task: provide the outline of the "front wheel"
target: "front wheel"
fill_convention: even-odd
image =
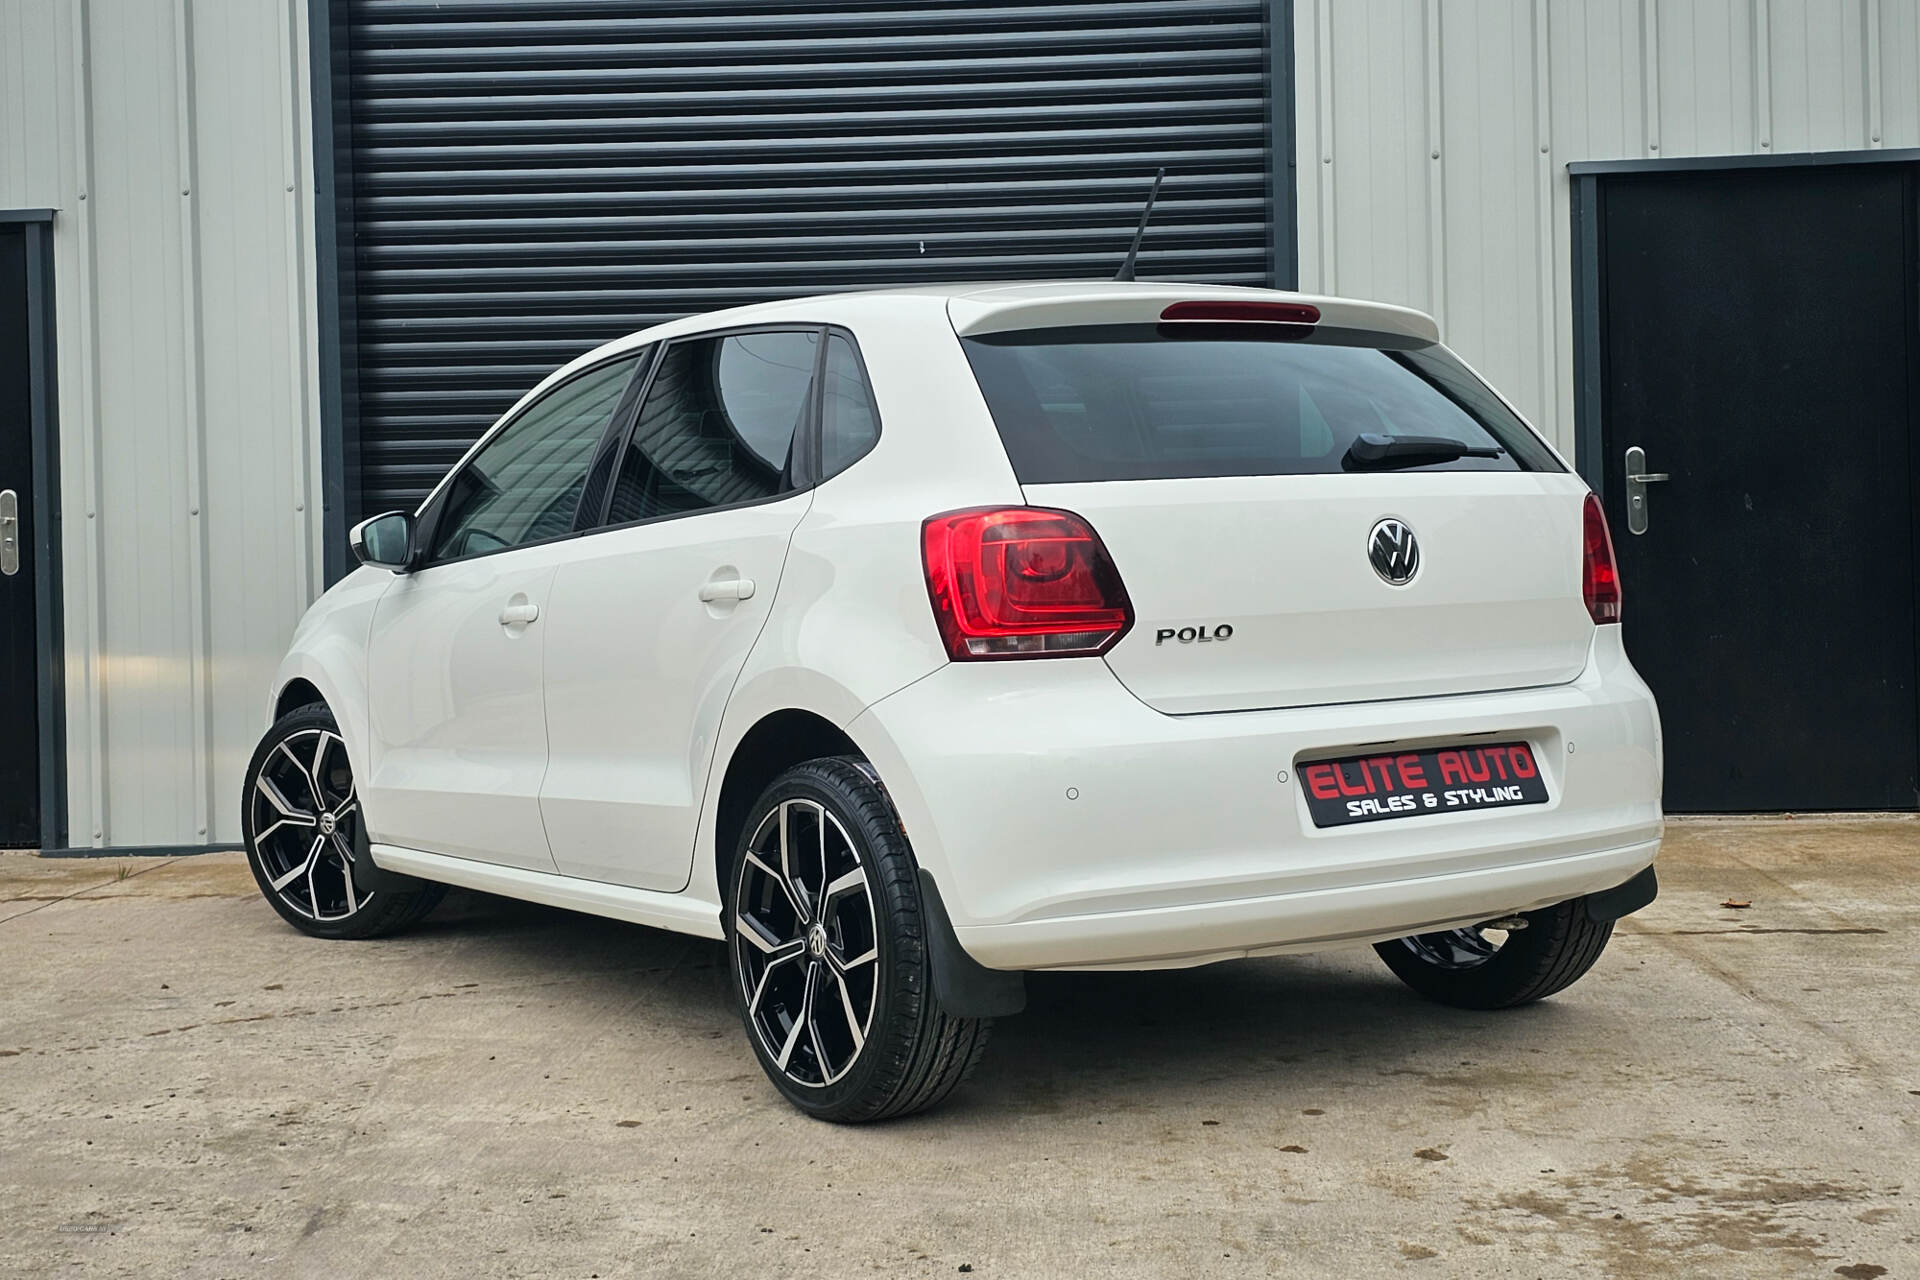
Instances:
[[[359,798],[345,744],[330,710],[317,704],[293,710],[276,722],[259,744],[247,770],[242,808],[242,829],[250,867],[264,897],[287,922],[309,935],[337,939],[366,938],[396,931],[421,919],[442,897],[445,887],[423,881],[408,889],[365,889],[354,873],[360,812]]]
[[[1585,974],[1597,960],[1611,936],[1614,922],[1589,920],[1584,899],[1575,899],[1521,915],[1527,927],[1505,931],[1477,926],[1412,936],[1375,945],[1376,951],[1394,973],[1412,989],[1437,1002],[1463,1008],[1489,1010],[1529,1003],[1560,991]]]
[[[865,764],[846,758],[824,758],[797,765],[776,778],[753,807],[735,852],[727,897],[727,917],[734,990],[753,1050],[773,1084],[797,1108],[817,1118],[844,1123],[908,1115],[937,1104],[962,1083],[984,1052],[990,1022],[947,1016],[934,998],[916,864],[889,802]]]

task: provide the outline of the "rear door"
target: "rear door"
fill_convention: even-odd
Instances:
[[[1462,365],[1431,340],[1327,326],[1125,323],[1021,330],[964,340],[1028,501],[1084,515],[1109,549],[1135,609],[1136,625],[1106,656],[1113,671],[1143,701],[1170,714],[1276,708],[1566,683],[1583,669],[1593,626],[1581,599],[1581,507],[1587,489]],[[1349,452],[1359,441],[1436,440],[1476,452],[1365,460]]]
[[[370,835],[379,842],[536,870],[555,869],[539,812],[539,789],[548,758],[542,687],[555,567],[567,557],[590,462],[640,359],[632,355],[581,372],[529,404],[461,466],[438,495],[421,529],[428,546],[424,566],[397,578],[377,607],[368,645],[373,769],[366,797]]]
[[[811,502],[817,370],[825,336],[818,328],[777,328],[698,336],[673,342],[661,353],[626,440],[599,530],[575,543],[553,584],[546,654],[546,720],[550,751],[540,808],[557,867],[564,874],[655,890],[678,891],[688,881],[696,827],[722,711],[772,605],[792,534]]]

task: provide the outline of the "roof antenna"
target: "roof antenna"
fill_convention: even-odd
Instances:
[[[1158,169],[1141,215],[1139,224],[1127,255],[1113,279],[1130,282],[1135,280],[1135,265],[1145,231],[1166,171],[1163,166]]]

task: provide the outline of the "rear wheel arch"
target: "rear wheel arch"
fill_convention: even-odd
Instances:
[[[729,757],[721,783],[714,826],[713,859],[717,885],[725,886],[735,850],[751,809],[768,786],[788,768],[808,760],[834,756],[865,756],[853,739],[826,718],[804,709],[788,708],[764,714],[740,740]]]

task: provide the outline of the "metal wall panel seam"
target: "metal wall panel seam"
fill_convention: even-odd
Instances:
[[[1770,0],[1752,0],[1752,54],[1755,122],[1759,148],[1767,151],[1770,147],[1773,126],[1771,92],[1772,57],[1770,23]]]
[[[1643,145],[1648,156],[1658,154],[1662,120],[1660,112],[1658,27],[1658,0],[1641,0],[1639,11],[1642,43],[1641,56],[1641,75],[1643,118]]]
[[[1556,445],[1566,446],[1557,422],[1559,401],[1557,322],[1559,318],[1556,303],[1558,278],[1554,258],[1554,214],[1556,177],[1551,154],[1551,115],[1550,12],[1548,0],[1534,0],[1532,11],[1535,160],[1534,186],[1536,209],[1535,238],[1536,299],[1540,354],[1540,400],[1534,407],[1534,420]]]
[[[1268,0],[1264,71],[1267,89],[1267,135],[1271,151],[1267,166],[1267,229],[1269,284],[1278,289],[1297,289],[1297,221],[1292,212],[1297,198],[1291,93],[1280,94],[1275,87],[1292,80],[1292,0]]]
[[[1863,49],[1868,148],[1878,148],[1882,145],[1884,96],[1882,87],[1881,48],[1882,41],[1881,26],[1882,13],[1881,0],[1863,0]]]
[[[174,98],[178,190],[182,201],[179,222],[180,276],[184,358],[182,393],[187,452],[187,598],[190,658],[188,664],[192,754],[191,767],[197,835],[207,835],[211,802],[209,669],[211,664],[208,580],[208,520],[204,513],[207,462],[204,419],[204,350],[199,253],[199,202],[194,193],[197,179],[191,12],[191,0],[173,0]]]
[[[1334,125],[1333,120],[1334,98],[1332,36],[1332,0],[1315,0],[1316,87],[1318,94],[1316,129],[1316,149],[1319,155],[1320,241],[1320,279],[1317,289],[1331,295],[1337,291],[1336,228],[1336,198],[1333,166]]]
[[[296,59],[297,29],[303,23],[302,0],[283,0],[276,35],[280,92],[280,130],[284,267],[286,276],[289,418],[294,427],[294,448],[291,454],[293,579],[299,605],[311,601],[316,596],[316,546],[309,514],[314,453],[310,399],[307,288],[303,247],[304,208],[300,190],[302,107],[307,78],[299,72]]]
[[[1446,265],[1447,227],[1444,171],[1447,158],[1443,148],[1444,130],[1444,111],[1442,42],[1444,38],[1440,0],[1426,0],[1424,12],[1426,135],[1428,157],[1426,190],[1428,210],[1428,310],[1437,322],[1444,338],[1447,334],[1446,307]]]
[[[102,638],[106,605],[101,530],[103,520],[101,462],[99,340],[99,310],[94,294],[97,275],[97,236],[89,201],[93,175],[93,119],[91,97],[91,0],[74,0],[72,15],[75,66],[74,77],[77,198],[74,216],[78,241],[75,288],[66,298],[79,313],[74,326],[80,337],[77,359],[82,400],[73,427],[80,446],[82,486],[85,508],[83,571],[88,590],[69,593],[69,599],[84,603],[81,633],[86,641],[81,663],[68,663],[68,671],[83,671],[89,733],[84,743],[69,742],[69,762],[77,745],[87,770],[91,809],[86,826],[95,845],[103,844],[110,825],[106,799],[107,739]]]

